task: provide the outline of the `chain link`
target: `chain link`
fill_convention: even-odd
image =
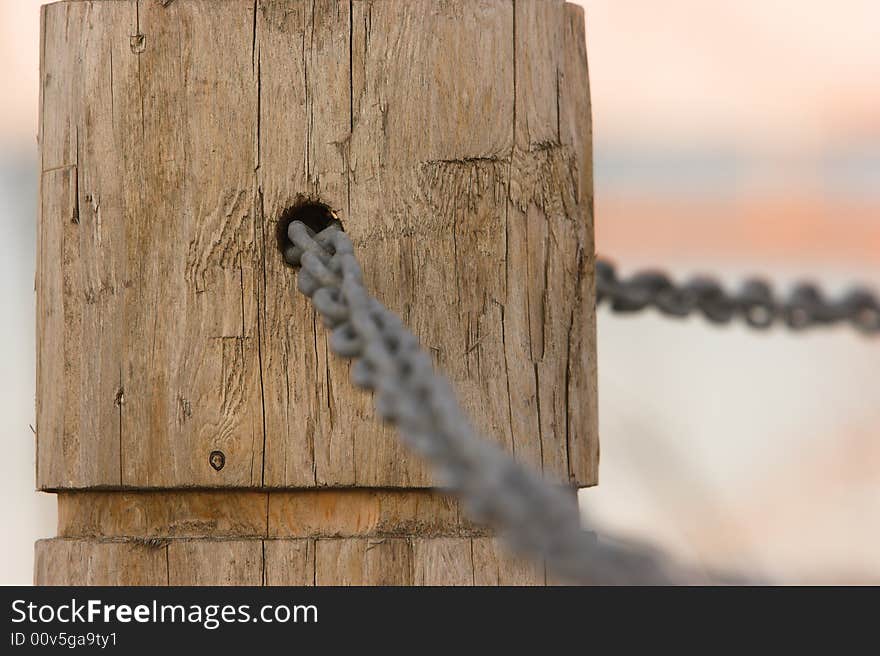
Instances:
[[[596,584],[656,584],[708,582],[707,576],[684,568],[647,546],[605,539],[583,525],[575,496],[562,486],[553,484],[516,462],[495,444],[479,438],[460,406],[449,382],[434,371],[432,360],[398,318],[367,292],[351,241],[336,221],[317,234],[298,220],[290,223],[284,257],[290,265],[299,267],[297,289],[310,299],[330,332],[330,348],[338,355],[355,361],[350,371],[355,385],[374,392],[377,414],[397,427],[405,444],[430,461],[444,489],[460,497],[473,520],[493,526],[514,550],[544,561],[552,572],[569,581]],[[713,323],[727,323],[740,318],[756,329],[766,329],[780,321],[794,330],[846,322],[868,335],[880,334],[880,303],[870,291],[856,287],[835,301],[826,299],[817,286],[799,283],[786,300],[779,300],[765,281],[748,279],[737,293],[729,293],[715,280],[699,276],[679,285],[661,272],[644,271],[622,280],[611,263],[600,259],[596,265],[597,303],[608,302],[614,312],[631,313],[654,307],[668,316],[683,317],[699,311]]]
[[[641,271],[625,279],[618,276],[612,263],[599,259],[596,264],[597,304],[607,303],[615,313],[634,313],[652,306],[667,316],[684,317],[699,311],[712,323],[725,324],[740,318],[754,329],[768,329],[779,321],[793,330],[844,323],[849,324],[866,335],[880,335],[880,302],[874,294],[863,288],[853,288],[837,299],[827,299],[815,284],[798,283],[785,300],[778,298],[766,282],[756,279],[747,280],[737,293],[728,292],[712,278],[697,277],[678,285],[663,273],[655,271]]]
[[[434,371],[432,360],[398,318],[365,291],[362,272],[348,237],[335,223],[316,234],[301,222],[292,222],[287,230],[290,242],[283,253],[287,263],[300,267],[296,286],[312,303],[331,333],[329,343],[336,355],[355,360],[350,372],[355,385],[374,391],[376,412],[382,419],[396,425],[404,442],[431,463],[444,489],[461,497],[466,511],[476,521],[493,526],[514,550],[544,561],[550,570],[566,581],[595,584],[649,584],[692,583],[706,580],[702,575],[681,568],[654,550],[629,543],[609,541],[584,527],[574,493],[560,485],[555,485],[516,462],[495,444],[479,438],[460,406],[449,382]]]

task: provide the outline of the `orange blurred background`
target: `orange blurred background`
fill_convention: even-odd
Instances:
[[[782,286],[799,277],[819,279],[832,291],[859,279],[880,288],[880,90],[879,3],[872,0],[817,1],[585,0],[594,116],[597,246],[625,270],[644,265],[661,266],[680,276],[709,270],[729,283],[748,273],[765,272]],[[582,502],[608,528],[662,544],[683,559],[748,571],[783,582],[880,582],[880,342],[860,339],[843,329],[792,336],[780,330],[756,336],[740,326],[718,329],[700,321],[672,322],[649,314],[632,320],[599,312],[601,485],[582,493]]]
[[[765,272],[783,287],[796,277],[815,277],[833,291],[857,280],[880,286],[880,4],[874,0],[713,0],[585,0],[594,117],[597,240],[600,253],[613,258],[624,272],[649,263],[680,275],[713,271],[728,283],[747,273]],[[709,565],[738,568],[786,582],[880,582],[880,345],[843,328],[794,336],[779,330],[756,336],[740,326],[717,328],[695,319],[677,323],[648,314],[638,318],[615,317],[599,312],[600,428],[602,443],[601,486],[582,492],[582,504],[602,528],[657,543],[682,559]],[[0,386],[0,420],[7,450],[0,466],[1,511],[10,535],[1,546],[0,583],[30,583],[33,540],[54,534],[54,499],[33,492],[34,263],[39,22],[39,0],[4,0],[0,5],[0,68],[5,94],[0,106],[0,214],[8,230],[0,245],[0,277],[8,320],[0,330],[0,357],[8,369]]]
[[[728,1],[670,0],[660,3],[639,0],[587,1],[588,33],[595,120],[598,233],[601,250],[649,259],[676,257],[692,247],[707,256],[812,263],[877,265],[880,258],[880,224],[876,214],[880,195],[880,91],[880,49],[877,42],[880,4],[872,0],[847,0],[837,2],[774,0],[735,2]]]

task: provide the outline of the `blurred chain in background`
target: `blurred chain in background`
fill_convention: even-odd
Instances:
[[[673,282],[665,273],[652,270],[638,272],[627,278],[619,277],[614,265],[606,260],[597,260],[596,267],[597,303],[609,303],[612,311],[619,313],[635,313],[653,306],[666,316],[683,317],[698,312],[713,323],[724,324],[740,318],[754,329],[767,329],[780,322],[794,330],[844,323],[849,324],[866,335],[880,336],[880,299],[866,288],[854,287],[836,299],[828,299],[815,284],[802,282],[795,285],[788,296],[783,299],[777,296],[770,285],[762,279],[747,279],[736,293],[727,291],[712,277],[698,276],[682,283]]]

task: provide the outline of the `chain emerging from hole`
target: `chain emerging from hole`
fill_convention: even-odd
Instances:
[[[697,277],[678,285],[663,273],[655,271],[641,271],[627,278],[618,277],[613,264],[604,260],[597,260],[596,268],[597,304],[607,303],[615,313],[632,313],[653,307],[668,316],[683,317],[698,312],[713,323],[727,323],[741,317],[751,328],[767,329],[780,321],[793,330],[844,323],[851,325],[866,335],[875,336],[880,335],[880,301],[875,294],[864,288],[853,288],[837,299],[827,299],[815,285],[804,283],[797,284],[785,300],[778,298],[766,282],[756,279],[747,280],[737,293],[728,292],[712,278]]]
[[[311,299],[325,326],[331,330],[329,345],[336,354],[355,361],[350,371],[355,384],[374,392],[376,409],[381,418],[397,426],[404,442],[431,463],[444,488],[462,499],[466,511],[476,521],[493,526],[514,550],[544,561],[563,580],[594,584],[657,584],[702,582],[705,577],[684,569],[647,547],[605,540],[583,527],[574,492],[545,481],[539,474],[519,464],[497,446],[479,437],[460,407],[450,383],[434,371],[432,360],[397,317],[367,293],[350,238],[334,224],[317,233],[295,220],[287,231],[291,242],[283,251],[287,263],[301,267],[297,279],[298,290]]]

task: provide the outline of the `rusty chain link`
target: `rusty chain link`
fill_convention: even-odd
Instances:
[[[757,279],[746,280],[738,292],[727,292],[717,281],[706,277],[695,277],[681,284],[674,283],[666,274],[655,271],[642,271],[625,278],[619,277],[613,264],[605,260],[597,260],[596,268],[597,304],[608,303],[612,311],[619,313],[635,313],[653,306],[666,316],[683,317],[699,312],[711,322],[722,324],[741,319],[752,328],[767,329],[780,322],[793,330],[847,323],[868,336],[880,335],[880,299],[865,288],[854,288],[836,299],[828,299],[815,284],[798,283],[784,300],[779,298],[767,282]]]

